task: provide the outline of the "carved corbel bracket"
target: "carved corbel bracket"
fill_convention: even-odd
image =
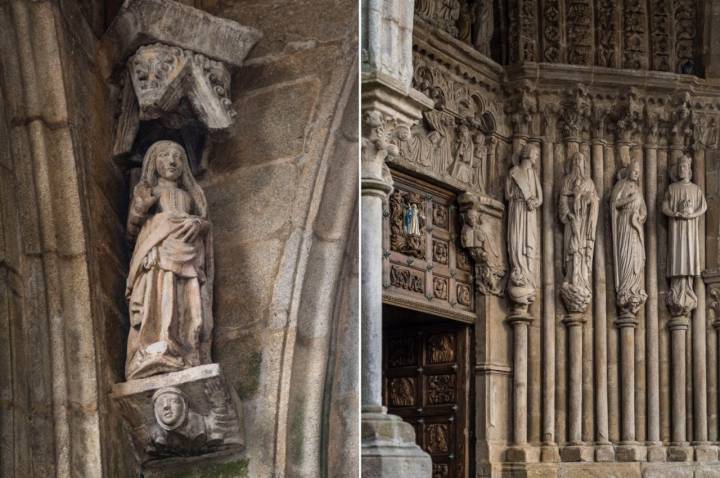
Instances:
[[[504,255],[501,251],[501,245],[496,236],[487,226],[483,218],[484,214],[480,205],[489,203],[488,199],[466,192],[458,196],[459,211],[462,219],[461,244],[469,253],[475,263],[475,282],[478,292],[484,295],[491,295],[502,296],[505,287],[504,280],[507,268],[503,261]]]
[[[252,48],[262,36],[259,31],[170,0],[130,0],[125,3],[102,40],[101,48],[107,61],[105,68],[107,76],[117,78],[122,84],[119,116],[116,129],[112,155],[116,160],[132,153],[143,122],[153,122],[166,130],[182,132],[182,136],[187,136],[187,130],[192,130],[194,135],[216,135],[230,131],[236,113],[233,109],[230,93],[231,77],[234,70],[240,67]]]
[[[141,464],[167,458],[194,456],[234,449],[242,449],[244,442],[241,432],[242,424],[239,401],[232,388],[228,386],[218,364],[208,364],[180,371],[117,384],[113,387],[112,398],[126,422],[128,432],[132,439],[136,456]]]

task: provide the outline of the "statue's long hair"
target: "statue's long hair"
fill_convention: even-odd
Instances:
[[[158,184],[157,160],[156,162],[157,152],[164,147],[173,147],[182,152],[182,157],[181,166],[182,174],[178,181],[178,186],[189,193],[193,201],[194,214],[206,219],[208,215],[206,198],[203,191],[197,183],[191,171],[187,155],[183,147],[179,144],[173,141],[167,140],[161,140],[151,145],[144,156],[142,169],[141,182],[144,182],[153,187]]]

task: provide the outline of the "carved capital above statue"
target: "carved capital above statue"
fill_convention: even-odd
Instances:
[[[101,47],[108,61],[105,67],[107,76],[117,78],[122,84],[120,108],[112,154],[115,159],[132,153],[142,121],[152,121],[165,130],[191,129],[200,135],[221,133],[229,130],[237,113],[233,110],[230,89],[232,71],[239,67],[262,35],[255,29],[243,26],[233,21],[212,16],[202,11],[171,0],[130,0],[124,4],[102,41]]]

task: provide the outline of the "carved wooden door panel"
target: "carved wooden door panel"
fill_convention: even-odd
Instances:
[[[433,463],[433,478],[468,478],[469,422],[468,410],[469,396],[469,346],[470,328],[462,324],[449,324],[441,326],[434,325],[405,327],[386,330],[384,334],[384,401],[390,413],[398,415],[415,427],[417,444],[431,455]]]

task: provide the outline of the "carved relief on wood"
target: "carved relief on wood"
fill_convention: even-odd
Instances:
[[[415,378],[411,377],[399,377],[390,379],[388,398],[390,406],[402,407],[415,405],[415,387],[416,385]]]
[[[616,295],[616,300],[620,314],[636,315],[647,299],[647,295],[644,289],[645,257],[644,225],[647,215],[647,211],[642,191],[639,184],[641,172],[639,162],[634,162],[622,168],[618,174],[618,180],[613,189],[610,200],[612,236]]]
[[[417,258],[425,258],[426,253],[425,216],[425,205],[420,194],[395,190],[390,196],[389,200],[390,210],[390,226],[391,230],[390,243],[392,250]]]
[[[683,155],[675,165],[670,166],[674,170],[672,176],[673,182],[668,186],[662,205],[662,213],[668,217],[668,249],[667,276],[670,280],[670,291],[665,300],[672,316],[688,316],[697,306],[697,299],[692,281],[701,274],[700,250],[699,219],[707,210],[707,205],[703,191],[695,184],[691,182],[692,173],[691,158]]]
[[[426,447],[429,453],[433,454],[437,453],[438,454],[447,453],[449,449],[449,443],[450,436],[449,425],[445,423],[432,423],[425,426],[426,441]]]
[[[428,357],[428,363],[435,364],[449,363],[455,361],[455,338],[453,334],[442,333],[442,334],[431,335],[428,339],[427,346],[429,354]]]
[[[419,273],[413,270],[392,265],[390,274],[392,286],[407,290],[411,292],[424,293],[424,277]]]
[[[448,246],[447,242],[441,240],[437,240],[433,239],[433,261],[440,264],[448,265]]]
[[[415,365],[417,364],[418,358],[415,352],[416,348],[415,339],[412,337],[400,337],[389,340],[388,355],[387,359],[389,367],[399,367]]]
[[[457,302],[462,305],[469,307],[472,305],[472,296],[471,289],[468,285],[462,284],[457,284],[456,294],[457,296]]]
[[[433,290],[434,298],[442,300],[448,300],[448,292],[449,288],[447,279],[440,277],[433,277]]]
[[[569,159],[565,175],[562,180],[559,198],[559,211],[560,221],[564,225],[563,242],[563,265],[564,277],[560,291],[560,296],[564,301],[567,311],[571,313],[581,313],[586,310],[592,298],[591,279],[599,200],[594,184],[587,171],[586,159],[582,153],[577,152]]]
[[[431,375],[427,377],[427,395],[428,403],[435,405],[436,404],[442,404],[451,403],[456,400],[456,375],[447,374],[445,375]]]

